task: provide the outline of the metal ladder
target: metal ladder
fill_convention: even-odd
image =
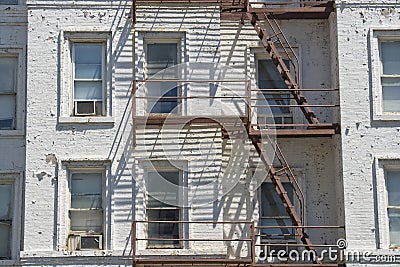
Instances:
[[[264,140],[275,146],[274,155],[282,167],[278,170],[273,167],[273,161],[269,156],[263,145],[263,140],[257,136],[251,136],[251,140],[262,161],[269,169],[269,178],[275,186],[275,189],[282,202],[296,229],[296,233],[300,238],[307,250],[312,251],[314,256],[313,261],[316,264],[321,264],[311,240],[305,232],[303,227],[304,217],[304,196],[291,169],[277,143],[273,143],[270,137],[266,135],[268,140]],[[296,70],[296,64],[292,58],[294,55],[296,62],[298,59],[288,42],[277,22],[273,19],[274,25],[265,13],[263,13],[264,20],[272,30],[273,34],[268,33],[264,25],[260,20],[257,12],[245,12],[255,30],[262,44],[273,61],[278,71],[281,75],[289,91],[299,106],[307,121],[311,124],[316,124],[320,123],[301,92],[298,84],[299,74],[295,75],[291,73],[275,43],[279,43],[282,51]],[[293,185],[295,194],[301,199],[301,215],[298,214],[284,187],[280,176],[285,175]],[[249,129],[250,133],[253,129]]]

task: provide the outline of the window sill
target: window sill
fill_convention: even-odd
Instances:
[[[60,124],[113,124],[116,122],[115,121],[114,117],[59,117],[58,122]]]
[[[386,114],[378,114],[374,113],[373,116],[373,120],[376,121],[400,121],[400,113]]]
[[[17,138],[24,137],[24,135],[25,135],[23,130],[0,130],[0,139],[3,138]]]

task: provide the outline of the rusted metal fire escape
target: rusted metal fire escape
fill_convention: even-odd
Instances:
[[[281,169],[277,170],[273,167],[273,164],[262,144],[263,140],[259,137],[251,134],[252,129],[249,129],[251,140],[261,159],[269,169],[269,178],[275,186],[275,190],[282,201],[285,208],[292,221],[293,225],[296,226],[296,231],[301,240],[305,244],[305,248],[315,252],[312,242],[308,235],[304,232],[302,217],[298,215],[294,205],[290,199],[281,181],[280,176],[282,172],[291,182],[295,182],[297,185],[297,180],[283,156],[279,147],[276,143],[275,156],[281,164]],[[302,93],[296,80],[283,60],[283,58],[271,36],[267,31],[256,12],[248,12],[250,8],[250,4],[248,4],[246,14],[251,24],[254,28],[260,40],[266,51],[273,61],[277,69],[285,83],[289,91],[296,101],[305,117],[310,124],[318,124],[319,122],[313,111],[309,106],[306,99]],[[288,41],[281,30],[278,32],[274,31],[273,36],[277,40],[282,44],[280,37],[281,35],[286,41]],[[264,18],[274,30],[268,17],[264,12],[263,14]],[[319,264],[321,263],[316,255],[312,261]]]
[[[272,59],[287,88],[278,90],[288,92],[292,96],[308,123],[308,129],[317,129],[330,128],[337,131],[336,125],[328,125],[320,123],[316,115],[313,111],[302,91],[298,83],[298,76],[285,64],[284,59],[291,58],[295,54],[288,41],[275,19],[276,18],[286,18],[287,14],[274,14],[267,5],[259,2],[251,3],[247,1],[243,2],[232,2],[222,1],[221,8],[221,12],[227,12],[226,17],[231,19],[240,16],[244,24],[246,17],[253,27],[268,56]],[[268,169],[268,175],[291,220],[297,236],[299,237],[307,250],[314,251],[313,263],[316,265],[327,266],[339,266],[334,264],[324,264],[319,260],[313,244],[310,238],[304,230],[308,228],[304,224],[304,207],[305,203],[300,203],[302,208],[299,214],[284,187],[281,177],[285,176],[295,189],[295,193],[300,200],[304,197],[296,178],[277,143],[273,141],[266,135],[261,134],[261,128],[251,123],[251,115],[249,115],[247,119],[243,119],[250,139],[261,160]],[[301,1],[301,5],[305,6],[309,5],[320,9],[312,19],[318,16],[325,17],[333,10],[330,1]],[[274,159],[268,154],[264,146],[263,142],[272,143],[277,148],[274,152]],[[280,167],[274,167],[274,163],[278,163]],[[251,265],[256,264],[253,257]],[[262,136],[266,136],[267,140],[263,140]],[[161,2],[175,2],[166,0]],[[155,2],[158,0],[150,0],[150,2]],[[284,48],[288,46],[289,52]],[[269,25],[269,30],[264,26]],[[252,4],[259,6],[254,8]],[[295,18],[297,13],[293,12]],[[291,63],[295,68],[295,63]],[[247,114],[251,114],[250,110]]]

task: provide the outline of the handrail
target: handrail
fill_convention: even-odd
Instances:
[[[291,113],[295,110],[301,108],[303,105],[292,102],[293,96],[289,93],[298,91],[297,89],[273,88],[255,88],[253,80],[249,79],[198,79],[168,79],[151,78],[147,79],[135,79],[133,82],[133,117],[148,116],[155,115],[145,111],[137,110],[138,106],[137,104],[144,101],[160,102],[177,101],[177,105],[183,104],[188,105],[190,101],[210,99],[220,101],[224,105],[230,105],[230,101],[235,101],[236,104],[241,103],[234,107],[240,115],[247,118],[245,127],[249,130],[253,126],[261,130],[265,130],[269,128],[284,129],[307,129],[311,126],[315,128],[336,128],[335,123],[331,123],[327,122],[320,125],[311,124],[306,124],[301,121],[294,121],[295,117],[290,121],[285,121],[285,126],[280,120],[280,116],[278,113],[279,120],[275,121],[274,125],[265,121],[265,116],[276,116],[276,114],[268,114],[263,110],[266,108],[290,108]],[[189,88],[194,84],[200,88],[204,84],[213,83],[225,85],[224,89],[219,93],[215,95],[211,95],[206,91],[187,94],[183,93],[172,96],[171,95],[163,96],[148,95],[144,89],[152,83],[167,83],[170,82],[176,82],[178,88]],[[338,88],[302,88],[301,91],[306,91],[312,94],[323,93],[328,96],[327,100],[307,104],[311,107],[322,109],[318,112],[326,113],[329,117],[339,106],[334,99],[333,93],[338,94]],[[174,114],[175,117],[183,116],[197,116],[193,110],[183,112]],[[229,91],[229,84],[233,85],[234,91]],[[243,91],[239,89],[243,87]]]
[[[176,263],[184,261],[192,265],[201,264],[203,259],[207,259],[211,262],[216,261],[247,261],[252,264],[257,264],[258,258],[256,251],[259,247],[270,246],[281,246],[285,244],[292,247],[306,247],[307,245],[297,242],[291,243],[296,240],[293,234],[293,239],[275,239],[281,236],[287,238],[289,234],[267,234],[260,232],[264,229],[302,229],[303,231],[307,229],[344,229],[344,226],[336,225],[320,225],[294,226],[290,225],[280,226],[275,225],[271,226],[260,225],[253,221],[189,221],[185,220],[175,221],[151,220],[137,220],[132,222],[132,236],[131,240],[133,261],[134,264],[138,262],[154,262],[154,264],[158,264],[157,260],[161,257],[170,263],[176,262]],[[139,224],[149,225],[150,223],[197,225],[200,233],[204,224],[227,226],[228,228],[221,228],[215,232],[205,235],[197,235],[193,237],[181,235],[175,238],[171,237],[147,237],[143,231],[138,232],[137,228]],[[189,250],[182,250],[178,253],[166,250],[157,250],[157,247],[149,246],[144,246],[140,247],[137,242],[141,242],[152,241],[183,241],[192,242],[223,242],[220,247],[227,248],[232,248],[230,242],[236,242],[239,247],[243,247],[240,242],[245,242],[251,246],[247,246],[248,254],[243,254],[242,250],[234,251],[233,255],[226,250],[226,256],[216,252],[215,247],[207,243],[207,250],[196,250],[196,255],[190,254],[190,247],[175,247],[175,249],[189,249]],[[228,230],[230,226],[241,225],[240,233],[232,234],[232,238],[220,234]],[[337,244],[331,244],[321,243],[312,245],[316,247],[337,247]],[[338,232],[337,238],[343,238],[342,234]],[[274,239],[268,239],[269,236],[276,238]],[[137,236],[140,232],[144,236]],[[152,253],[145,253],[148,249]],[[203,255],[200,251],[204,251]],[[188,231],[189,235],[192,232]]]

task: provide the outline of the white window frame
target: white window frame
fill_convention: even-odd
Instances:
[[[72,96],[72,106],[73,108],[71,116],[104,116],[106,113],[106,69],[107,65],[106,60],[106,41],[71,41],[72,61],[71,65],[72,69],[72,91],[71,89]],[[102,98],[100,101],[102,102],[101,114],[97,115],[95,112],[96,108],[96,104],[99,100],[97,99],[81,99],[77,100],[74,95],[75,89],[74,85],[76,80],[80,80],[75,77],[76,48],[76,45],[90,45],[93,44],[102,45],[102,75],[101,79],[94,79],[93,81],[102,81]],[[77,114],[77,102],[92,102],[94,103],[93,106],[94,109],[92,114]]]
[[[180,221],[189,221],[189,213],[190,209],[188,206],[188,192],[182,189],[188,186],[188,161],[171,161],[163,160],[144,160],[139,163],[143,171],[142,175],[143,195],[143,201],[141,205],[143,210],[142,212],[143,216],[143,220],[148,220],[147,209],[147,204],[148,194],[146,188],[146,181],[148,177],[148,172],[161,171],[179,171],[180,177],[179,200],[181,204],[180,211]],[[164,248],[180,250],[185,249],[189,249],[190,245],[188,241],[181,241],[179,246],[175,246],[169,245],[165,246],[148,246],[148,242],[146,241],[141,243],[140,247],[147,249],[155,249]],[[189,238],[189,231],[190,227],[184,224],[179,226],[179,238]],[[143,225],[146,233],[144,237],[148,237],[147,232],[147,225]],[[141,232],[139,235],[143,235]]]
[[[158,172],[156,171],[165,172],[178,172],[179,174],[179,184],[178,197],[179,201],[178,205],[182,205],[183,201],[183,195],[182,186],[184,181],[183,180],[183,171],[176,168],[171,167],[167,167],[163,166],[165,167],[156,167],[156,168],[152,170],[150,169],[146,169],[145,174],[145,181],[147,181],[149,172]],[[149,245],[149,243],[147,243],[147,248],[151,249],[156,248],[183,248],[183,242],[179,241],[179,243],[177,246],[169,245],[161,245],[163,244],[155,245]],[[183,215],[183,208],[178,206],[179,207],[169,207],[168,209],[174,210],[178,210],[179,217],[179,221],[182,221]],[[149,199],[149,195],[147,190],[146,188],[146,192],[145,211],[147,221],[148,219],[148,214],[147,210],[148,210],[147,204]],[[178,224],[178,228],[179,238],[182,238],[183,234],[183,228],[181,224]],[[160,210],[162,208],[157,208]]]
[[[379,233],[377,242],[378,246],[378,249],[394,249],[398,252],[400,249],[400,247],[395,247],[391,246],[390,237],[389,221],[388,210],[388,195],[386,183],[386,172],[389,170],[396,170],[400,171],[400,156],[379,156],[375,158],[376,181],[377,201],[377,208]]]
[[[380,43],[386,41],[400,41],[400,28],[394,28],[388,27],[386,28],[372,28],[370,32],[369,40],[371,63],[371,72],[372,102],[372,119],[375,121],[395,121],[400,120],[400,112],[384,112],[383,109],[382,84],[381,83],[382,72],[381,55]]]
[[[250,48],[250,53],[254,56],[252,56],[254,72],[255,73],[254,78],[254,83],[258,85],[258,72],[259,74],[258,65],[258,60],[270,60],[272,59],[267,53],[263,47],[257,47],[253,48]],[[282,118],[282,124],[285,124],[284,121],[285,118],[292,118],[292,124],[294,124],[298,119],[298,115],[297,108],[291,107],[289,107],[290,113],[286,114],[278,115],[280,116],[277,116]],[[300,63],[301,62],[300,53],[300,48],[298,47],[292,47],[292,48],[299,58]],[[294,74],[294,68],[292,64],[290,64],[289,69],[292,74]],[[300,74],[298,83],[301,88],[302,78]],[[294,100],[290,98],[289,103],[290,104],[296,104]],[[278,51],[283,53],[283,48],[278,47]],[[299,69],[299,65],[298,67],[295,61],[294,61],[296,69]],[[288,90],[288,93],[289,97],[293,97],[292,96]],[[257,115],[257,123],[258,121],[259,116],[260,117],[258,113]],[[284,57],[282,58],[288,60],[288,58]],[[264,121],[265,119],[262,117],[260,118]],[[277,115],[273,114],[275,118],[275,116]],[[281,127],[276,127],[279,128]]]
[[[102,172],[103,176],[102,186],[103,186],[102,198],[103,210],[103,217],[102,250],[74,250],[72,253],[79,255],[92,255],[89,253],[98,253],[95,255],[103,255],[102,251],[108,250],[112,249],[112,244],[110,236],[111,231],[110,224],[112,220],[111,207],[111,203],[112,199],[110,194],[111,176],[111,161],[107,159],[81,159],[68,158],[64,159],[61,159],[61,169],[58,181],[59,193],[59,209],[57,219],[59,235],[57,237],[57,250],[62,251],[67,251],[71,253],[71,250],[68,245],[70,235],[81,234],[83,233],[81,232],[70,231],[69,210],[71,205],[70,182],[72,173],[97,173]]]
[[[110,31],[99,31],[97,28],[81,30],[74,28],[72,30],[62,31],[60,48],[61,52],[60,59],[60,65],[59,72],[61,73],[60,78],[60,92],[59,96],[60,100],[60,108],[58,120],[58,123],[62,124],[97,123],[109,123],[114,124],[113,109],[113,94],[112,85],[115,84],[113,73],[114,69],[112,57],[112,36]],[[98,44],[102,42],[103,46],[103,100],[103,115],[75,115],[74,104],[74,44],[76,43]]]
[[[25,47],[15,47],[11,48],[3,46],[0,46],[0,57],[17,57],[17,71],[15,87],[15,108],[14,125],[14,129],[0,129],[0,137],[17,136],[23,136],[25,131],[25,104],[26,100],[25,83],[25,75],[26,71],[25,62]]]
[[[71,204],[72,194],[71,189],[72,175],[78,173],[84,173],[89,174],[94,173],[102,175],[102,212],[103,213],[102,220],[103,229],[101,233],[92,233],[84,231],[75,231],[71,230],[71,220],[68,214],[68,231],[69,231],[68,238],[69,240],[73,236],[82,236],[97,235],[102,236],[101,240],[103,244],[101,244],[100,251],[104,247],[104,236],[105,230],[104,232],[105,226],[105,196],[106,198],[105,189],[105,176],[106,176],[104,168],[70,168],[68,172],[69,191],[68,206],[68,213],[70,213],[71,209]],[[89,209],[79,209],[83,212],[91,210]],[[73,251],[75,251],[71,248],[68,248]]]
[[[144,59],[145,57],[144,64],[144,74],[146,79],[151,78],[147,76],[147,60],[148,48],[147,48],[149,44],[158,44],[173,43],[177,45],[177,64],[179,65],[182,61],[182,56],[181,39],[179,38],[150,38],[145,38],[144,52],[145,54]],[[177,97],[183,96],[182,95],[182,91],[181,84],[183,83],[177,82]],[[177,98],[177,109],[176,114],[181,114],[182,110],[181,109],[181,99]],[[147,112],[147,108],[146,111],[150,116],[153,115],[157,115],[164,114],[162,115],[167,115],[170,113],[157,113]],[[149,102],[146,98],[145,102]],[[149,88],[146,88],[146,94],[148,89]],[[146,108],[147,106],[148,103],[146,103]],[[178,69],[178,74],[179,74],[179,70]],[[178,76],[179,79],[179,75]]]
[[[22,195],[22,185],[21,180],[23,176],[23,172],[17,172],[11,171],[9,172],[5,171],[0,173],[0,183],[12,184],[12,229],[10,244],[11,254],[11,258],[6,260],[0,260],[0,265],[14,264],[19,259],[20,245],[21,233],[20,229],[21,223],[21,207],[22,203],[21,199]]]
[[[168,43],[177,43],[178,53],[177,63],[180,64],[188,61],[186,54],[187,49],[186,38],[185,32],[137,32],[137,54],[143,56],[139,56],[135,61],[136,71],[135,75],[136,79],[144,79],[148,78],[146,72],[146,64],[147,44]],[[147,113],[147,100],[142,98],[142,99],[136,101],[134,107],[136,110],[135,114],[138,116],[157,115],[163,114],[164,115],[168,115],[168,113]],[[177,106],[177,111],[174,115],[183,115],[183,113],[187,108],[185,102],[178,98]],[[143,84],[137,84],[136,96],[141,97],[147,97],[147,89]],[[178,97],[180,97],[186,93],[181,90],[187,90],[185,85],[184,89],[182,85],[178,83]],[[182,74],[183,70],[179,70],[179,73]]]

